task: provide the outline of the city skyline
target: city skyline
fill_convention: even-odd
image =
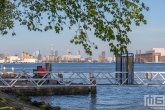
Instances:
[[[53,56],[54,54],[55,57],[59,57],[65,55],[70,55],[68,54],[73,55],[81,55],[81,56],[81,57],[87,58],[88,57],[92,57],[93,59],[96,59],[100,56],[98,55],[103,55],[105,60],[107,57],[114,57],[114,55],[112,56],[107,56],[105,52],[106,51],[102,51],[98,54],[97,58],[94,58],[92,56],[89,56],[85,57],[80,54],[82,53],[80,52],[82,51],[78,50],[74,53],[71,51],[69,50],[71,49],[67,49],[65,54],[62,55],[58,55],[59,50],[58,52],[58,50],[54,50]],[[35,50],[34,52],[30,53],[26,51],[21,51],[23,52],[19,54],[18,53],[16,54],[10,54],[10,52],[5,52],[7,51],[3,52],[0,52],[0,54],[6,54],[8,56],[13,56],[18,55],[16,56],[22,57],[22,53],[28,53],[30,55],[34,56],[35,57],[39,55],[40,53],[42,56],[42,57],[51,55],[50,54],[50,52],[45,55],[42,54],[41,50]],[[52,51],[51,49],[50,51]],[[104,56],[103,54],[104,52]]]
[[[100,57],[101,56],[103,56],[103,60],[108,58],[109,57],[113,57],[111,58],[115,57],[115,55],[109,56],[107,54],[103,49],[98,55],[98,56],[95,57],[97,58],[92,58],[94,57],[90,56],[86,56],[86,57],[81,55],[80,52],[81,53],[82,53],[81,50],[77,50],[74,52],[73,53],[70,49],[66,49],[64,53],[66,53],[61,55],[58,54],[59,50],[54,50],[54,55],[55,57],[59,57],[65,55],[70,55],[68,54],[73,55],[80,55],[84,58],[91,57],[93,57],[91,58],[96,59]],[[3,51],[5,52],[0,52],[0,54],[5,54],[9,56],[13,56],[18,55],[16,56],[22,57],[22,53],[23,53],[26,52],[30,54],[35,57],[36,55],[35,56],[36,53],[35,52],[39,51],[39,52],[42,56],[42,57],[51,55],[50,54],[50,52],[44,55],[45,54],[42,54],[41,50],[36,50],[31,53],[26,51],[22,51],[21,53],[13,54],[12,54],[9,52]],[[138,53],[140,52],[141,54],[147,52],[149,50],[154,49],[152,48],[157,48],[157,47],[153,47],[146,50],[142,51],[141,52],[141,48],[140,50],[136,49],[134,53],[134,56]],[[165,49],[165,47],[158,47],[160,48],[161,48]]]
[[[14,30],[15,31],[17,35],[13,37],[12,37],[10,31],[8,35],[2,36],[0,38],[1,41],[0,46],[0,52],[4,52],[4,50],[12,55],[17,54],[20,56],[23,51],[25,51],[31,54],[36,50],[40,50],[42,55],[48,55],[50,52],[51,47],[51,43],[53,43],[55,51],[56,50],[58,50],[58,55],[60,56],[65,54],[67,49],[70,49],[72,53],[76,54],[76,50],[80,50],[83,57],[88,57],[88,56],[85,52],[82,46],[78,45],[71,44],[70,41],[75,34],[75,29],[77,29],[73,26],[71,30],[64,28],[64,31],[59,34],[57,34],[52,30],[53,31],[43,32],[38,32],[28,31],[25,26],[19,26],[17,22],[15,25],[16,26]],[[154,47],[157,48],[164,48],[165,32],[165,23],[164,21],[165,17],[164,13],[165,9],[164,4],[165,6],[165,1],[163,0],[156,1],[142,0],[146,5],[150,7],[150,11],[148,12],[143,12],[144,16],[147,21],[147,25],[140,24],[142,25],[136,28],[135,23],[131,25],[132,32],[128,33],[128,35],[132,43],[128,45],[128,51],[135,54],[136,50],[140,50],[143,52],[150,49]],[[106,57],[111,56],[113,57],[113,53],[109,52],[110,48],[107,42],[104,42],[94,37],[93,33],[89,31],[88,35],[90,40],[98,45],[98,49],[96,50],[92,48],[93,55],[92,56],[95,60],[102,51],[106,51]]]

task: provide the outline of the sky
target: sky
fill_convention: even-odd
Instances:
[[[16,36],[13,37],[10,32],[9,34],[4,36],[0,35],[0,53],[6,52],[10,54],[10,55],[14,55],[16,54],[20,56],[22,52],[28,52],[29,54],[33,54],[35,50],[40,50],[40,51],[43,57],[44,56],[50,54],[51,46],[52,43],[53,45],[54,50],[58,50],[58,55],[61,56],[66,54],[66,50],[69,48],[72,54],[76,54],[76,50],[80,50],[80,54],[84,57],[88,57],[88,56],[85,52],[82,46],[78,45],[75,45],[70,43],[70,39],[75,35],[75,31],[74,28],[71,30],[65,29],[60,34],[56,34],[52,29],[52,31],[42,32],[43,33],[39,32],[28,31],[26,27],[27,26],[20,26],[17,23],[14,29],[15,33],[16,31]],[[148,6],[149,6],[150,10],[148,12],[146,11],[143,12],[144,16],[147,21],[147,25],[143,25],[143,24],[139,26],[138,27],[133,24],[131,26],[132,32],[128,33],[128,35],[132,43],[128,45],[128,50],[131,54],[136,52],[136,50],[141,50],[143,54],[144,52],[153,48],[165,48],[165,0],[140,0],[143,2]],[[98,50],[92,49],[93,54],[92,56],[95,60],[101,52],[104,51],[106,52],[106,57],[113,57],[113,53],[109,52],[110,48],[108,44],[100,40],[93,35],[93,34],[89,33],[88,35],[91,41],[96,43],[98,46]]]

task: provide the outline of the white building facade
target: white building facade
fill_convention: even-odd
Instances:
[[[79,55],[65,55],[61,56],[61,61],[72,62],[76,62],[81,61],[81,56]]]
[[[165,56],[165,48],[153,48],[150,50],[145,52],[148,53],[161,53],[161,56]]]
[[[109,57],[107,58],[108,62],[113,62],[112,57]]]
[[[24,59],[24,60],[20,62],[22,63],[37,63],[39,61],[36,59]]]
[[[8,63],[15,63],[21,61],[21,59],[17,56],[11,56],[7,57],[10,58],[6,60],[10,62]]]

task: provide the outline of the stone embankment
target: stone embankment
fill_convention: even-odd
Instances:
[[[8,101],[1,101],[1,103],[2,103],[7,107],[8,107],[12,109],[13,108],[14,109],[15,107],[15,109],[30,110],[41,110],[41,109],[35,106],[33,106],[29,104],[28,104],[25,102],[17,99],[17,97],[15,95],[4,93],[0,91],[0,97],[1,99],[5,99]]]
[[[38,101],[31,102],[31,99],[27,96],[18,96],[11,94],[4,93],[0,91],[0,109],[4,109],[7,110],[5,109],[18,110],[61,110],[61,107],[60,106],[56,106],[54,107],[49,104],[50,103],[40,102],[36,102]]]
[[[85,86],[84,87],[74,86],[68,86],[66,87],[45,87],[47,88],[43,87],[26,87],[28,88],[20,87],[21,88],[17,87],[3,88],[1,86],[0,90],[6,93],[11,93],[19,95],[30,96],[46,96],[61,95],[80,95],[89,94],[90,90],[89,87]]]

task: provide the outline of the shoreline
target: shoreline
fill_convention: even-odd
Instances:
[[[33,106],[29,104],[24,101],[20,100],[18,100],[16,95],[10,93],[9,95],[9,93],[5,93],[1,91],[0,92],[0,98],[3,99],[7,100],[7,105],[5,101],[3,102],[2,100],[1,104],[2,102],[5,106],[5,108],[8,107],[6,108],[13,109],[11,108],[17,109],[15,108],[22,110],[20,109],[24,110],[22,109],[27,110],[41,110],[41,109],[35,106]]]
[[[0,109],[11,110],[61,110],[61,107],[57,106],[53,107],[49,104],[47,104],[44,102],[38,102],[36,101],[32,102],[30,98],[27,96],[18,96],[14,94],[9,93],[5,93],[1,91],[0,92]]]

